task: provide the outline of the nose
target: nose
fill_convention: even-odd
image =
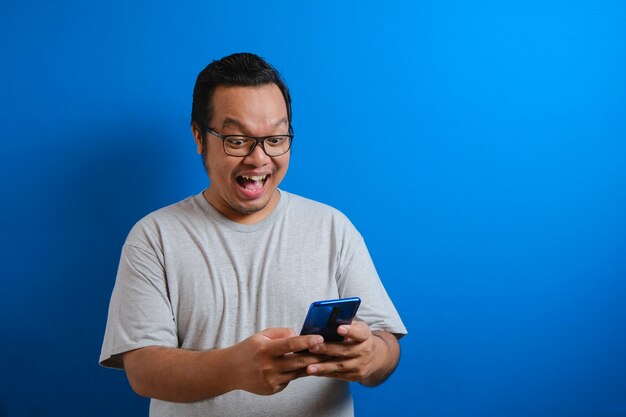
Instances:
[[[256,145],[251,153],[245,157],[244,156],[243,162],[250,165],[257,166],[262,166],[267,164],[272,160],[265,152],[262,144],[257,142]]]

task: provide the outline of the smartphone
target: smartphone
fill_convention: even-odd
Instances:
[[[313,302],[310,306],[301,331],[300,335],[315,334],[323,335],[325,341],[334,342],[339,342],[344,341],[344,337],[337,334],[336,330],[340,325],[351,324],[362,301],[357,297],[319,301]]]

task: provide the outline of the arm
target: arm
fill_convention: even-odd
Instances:
[[[315,355],[290,353],[313,348],[323,342],[322,336],[293,336],[291,329],[268,329],[228,348],[203,351],[198,351],[152,346],[126,352],[123,357],[124,365],[129,382],[136,393],[143,396],[174,402],[193,402],[221,395],[233,390],[240,389],[262,395],[274,394],[284,389],[290,381],[306,375],[306,366],[320,361]]]
[[[391,333],[383,331],[377,331],[371,332],[366,323],[354,321],[351,326],[339,326],[337,333],[346,336],[348,340],[342,343],[327,343],[315,346],[309,349],[313,353],[326,355],[333,357],[328,360],[307,366],[307,373],[312,375],[332,377],[344,380],[359,382],[367,386],[376,386],[385,381],[394,371],[398,363],[400,352],[399,344],[396,337]]]

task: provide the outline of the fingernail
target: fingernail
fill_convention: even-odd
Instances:
[[[316,336],[315,338],[314,336],[313,342],[317,345],[321,344],[325,341],[324,340],[322,336]]]
[[[319,368],[315,366],[310,366],[308,369],[310,374],[313,374],[318,372],[319,370]]]
[[[348,332],[347,328],[341,326],[337,328],[337,333],[340,335],[346,335]]]

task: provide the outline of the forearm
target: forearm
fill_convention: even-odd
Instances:
[[[135,392],[142,396],[175,402],[193,402],[221,395],[234,389],[232,376],[231,353],[228,349],[218,349],[206,351],[196,351],[152,346],[125,353],[123,359],[125,368],[129,382]]]
[[[215,397],[239,389],[262,395],[270,395],[281,391],[293,380],[306,375],[306,366],[318,362],[318,356],[311,354],[291,354],[316,347],[324,342],[322,337],[314,335],[293,336],[293,330],[285,328],[275,328],[262,331],[228,348],[203,351],[194,351],[153,346],[126,352],[123,357],[124,365],[130,383],[135,392],[143,396],[174,402],[193,402]]]
[[[384,331],[376,331],[371,334],[375,337],[376,347],[376,360],[378,363],[375,371],[369,376],[361,382],[363,385],[372,387],[383,383],[393,372],[397,366],[399,360],[400,350],[399,344],[396,337],[391,333]]]

